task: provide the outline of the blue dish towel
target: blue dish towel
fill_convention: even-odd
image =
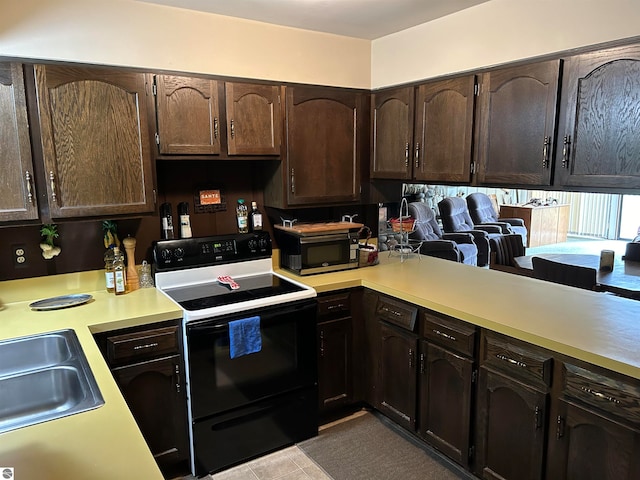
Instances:
[[[230,358],[234,359],[241,356],[258,352],[262,349],[262,341],[260,329],[260,316],[255,316],[229,322]]]

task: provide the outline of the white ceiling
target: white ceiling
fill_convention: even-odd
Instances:
[[[145,2],[164,5],[287,26],[371,40],[433,20],[482,3],[489,0],[137,0]]]

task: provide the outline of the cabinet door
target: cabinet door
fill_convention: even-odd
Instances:
[[[475,75],[422,84],[418,89],[416,100],[416,114],[414,160],[414,176],[415,180],[456,182],[469,183],[471,178],[472,147]]]
[[[318,342],[319,348],[318,369],[319,409],[323,410],[347,404],[352,401],[351,362],[351,317],[347,317],[339,319],[323,322],[318,325]]]
[[[29,128],[26,105],[25,92],[22,64],[2,63],[0,67],[0,174],[2,189],[0,197],[0,221],[29,220],[38,218],[37,197],[34,184],[34,173],[29,135]]]
[[[640,188],[640,137],[638,133],[640,122],[640,44],[575,56],[565,60],[562,91],[564,100],[560,116],[561,125],[558,135],[556,170],[556,186],[571,186],[622,188]]]
[[[156,87],[156,102],[159,150],[160,154],[220,154],[219,114],[217,84],[215,80],[199,78],[163,75],[156,75],[154,79]]]
[[[551,436],[549,446],[549,468],[547,477],[556,480],[633,480],[640,478],[640,430],[629,427],[609,419],[595,412],[560,399],[555,425],[555,432]]]
[[[419,433],[426,440],[448,456],[464,466],[469,464],[472,377],[473,373],[473,361],[426,342],[422,340],[420,352],[420,368]]]
[[[280,155],[281,131],[280,86],[225,82],[226,98],[227,134],[228,151],[229,155]]]
[[[477,450],[476,472],[481,478],[491,480],[537,480],[542,478],[544,466],[543,462],[547,419],[548,394],[481,366],[479,375],[476,442]]]
[[[179,355],[167,357],[113,369],[113,374],[138,425],[152,453],[161,467],[172,465],[177,461],[188,457],[188,446],[186,438],[186,406],[181,377],[181,371]]]
[[[480,75],[479,87],[477,145],[477,183],[516,185],[551,185],[551,163],[553,155],[560,61],[554,60],[493,71]]]
[[[360,194],[360,161],[363,133],[367,131],[360,117],[363,113],[364,102],[362,93],[347,90],[318,87],[287,87],[286,102],[286,178],[288,205],[316,204],[357,201]]]
[[[144,74],[110,69],[36,65],[37,97],[50,213],[53,218],[126,214],[149,212],[154,210],[153,181],[147,114],[147,94]]]
[[[418,342],[416,336],[408,332],[393,327],[381,321],[381,341],[379,409],[405,428],[415,432],[416,422],[416,388],[417,378],[416,374],[417,346]]]
[[[397,89],[372,94],[372,144],[371,167],[371,178],[392,179],[411,179],[413,164],[413,135],[414,113],[414,87],[409,87]]]

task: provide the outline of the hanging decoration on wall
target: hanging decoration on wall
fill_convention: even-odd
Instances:
[[[116,222],[106,220],[102,222],[103,236],[103,240],[105,248],[109,249],[115,247],[120,247],[120,241],[118,237],[117,230],[117,226]]]
[[[194,195],[194,213],[213,213],[222,211],[226,211],[227,207],[226,203],[226,199],[221,187],[218,186],[214,187],[206,187],[197,189]]]
[[[40,243],[40,247],[42,250],[42,254],[43,258],[47,259],[51,259],[61,253],[61,248],[53,244],[54,239],[58,237],[59,235],[57,231],[57,225],[53,224],[44,224],[40,230],[41,236],[46,238]]]

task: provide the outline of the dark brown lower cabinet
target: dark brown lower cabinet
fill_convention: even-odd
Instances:
[[[416,425],[416,394],[417,384],[416,369],[418,343],[417,336],[411,332],[397,328],[381,321],[381,347],[379,393],[379,403],[378,408],[384,413],[396,421],[400,425],[409,430],[415,431]]]
[[[640,478],[640,430],[623,424],[589,409],[564,400],[558,400],[558,413],[555,419],[555,431],[552,430],[549,446],[548,478],[555,480],[636,480]]]
[[[167,479],[186,475],[188,471],[189,446],[187,435],[187,413],[183,366],[177,321],[172,321],[157,324],[95,334],[96,341],[105,358],[129,408],[159,467]]]
[[[319,348],[318,365],[318,377],[319,407],[321,411],[349,404],[353,401],[352,389],[351,340],[351,317],[344,317],[323,322],[318,324],[318,344]]]
[[[543,479],[545,443],[549,394],[545,391],[532,387],[483,366],[479,370],[478,393],[478,425],[476,435],[476,447],[477,451],[476,474],[485,480],[536,480]]]
[[[185,458],[186,451],[186,412],[184,403],[180,356],[173,356],[152,360],[113,369],[112,373],[121,390],[132,413],[151,451],[160,467],[171,466]]]
[[[470,425],[472,398],[472,381],[474,364],[472,360],[421,340],[420,351],[420,373],[419,418],[419,434],[436,448],[461,465],[468,466],[470,447]]]

